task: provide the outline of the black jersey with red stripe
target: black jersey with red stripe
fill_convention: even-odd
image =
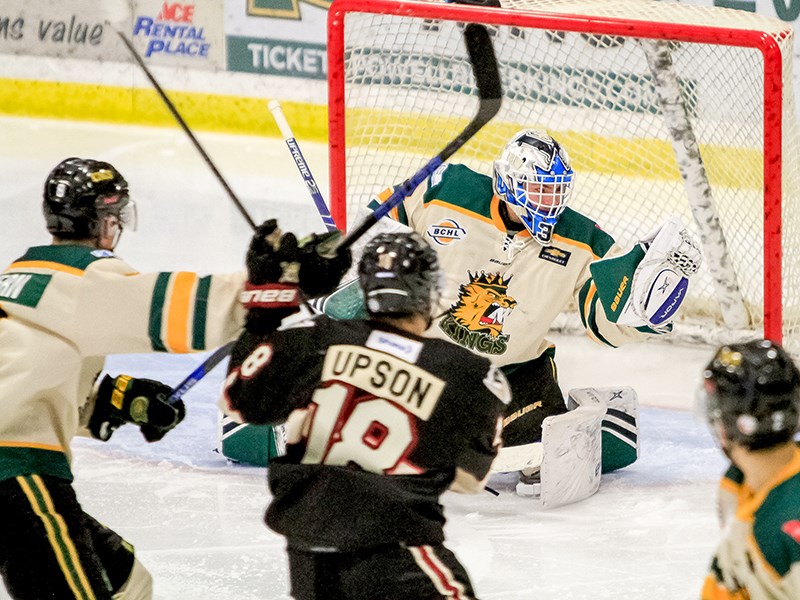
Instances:
[[[345,551],[393,543],[414,545],[442,543],[444,518],[438,499],[453,481],[457,467],[481,480],[487,475],[498,448],[500,419],[510,395],[503,375],[485,359],[446,341],[419,337],[375,321],[335,321],[321,315],[267,335],[243,334],[233,351],[225,392],[228,410],[249,422],[263,424],[287,423],[287,454],[269,464],[269,481],[273,499],[267,514],[267,525],[287,537],[291,548]]]

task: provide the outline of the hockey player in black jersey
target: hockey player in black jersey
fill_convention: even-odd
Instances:
[[[367,246],[359,265],[359,276],[367,301],[370,320],[334,321],[323,315],[279,326],[282,318],[296,309],[299,289],[311,296],[320,289],[306,289],[315,265],[305,265],[302,258],[284,254],[280,231],[267,229],[258,260],[249,253],[250,289],[244,302],[249,311],[246,329],[234,348],[225,387],[224,410],[247,422],[262,424],[287,423],[287,454],[271,462],[267,474],[273,498],[266,513],[266,525],[287,538],[292,596],[299,600],[389,600],[475,597],[469,577],[453,553],[444,546],[444,513],[438,498],[448,489],[470,493],[481,490],[499,446],[502,413],[511,396],[504,377],[488,360],[444,340],[422,338],[437,305],[439,273],[435,252],[415,233],[380,234]],[[299,264],[299,284],[287,283],[295,274]]]

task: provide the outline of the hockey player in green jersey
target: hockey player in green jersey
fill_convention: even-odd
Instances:
[[[700,407],[716,440],[732,464],[721,481],[719,514],[726,533],[713,558],[701,595],[703,600],[795,600],[800,597],[800,449],[792,437],[797,433],[800,414],[800,373],[789,355],[778,345],[767,340],[756,340],[749,343],[722,346],[705,369],[703,387],[700,395]]]
[[[0,274],[0,511],[4,519],[0,532],[0,570],[7,590],[14,599],[151,599],[153,581],[126,541],[83,511],[72,487],[70,442],[75,435],[89,435],[105,440],[124,422],[138,425],[146,441],[158,441],[183,419],[183,402],[167,403],[170,388],[160,382],[121,375],[100,377],[106,355],[114,353],[189,352],[212,348],[236,338],[245,317],[238,298],[245,280],[245,272],[203,277],[187,272],[139,273],[112,252],[123,230],[135,228],[135,215],[125,179],[111,164],[90,159],[70,158],[58,164],[45,181],[43,211],[53,244],[30,248]]]
[[[599,481],[602,421],[602,469],[607,472],[630,464],[638,458],[638,404],[632,388],[578,390],[565,401],[557,379],[554,345],[545,337],[556,317],[574,301],[589,337],[611,347],[668,332],[688,286],[688,278],[700,267],[700,251],[676,217],[626,253],[592,220],[569,207],[575,176],[566,151],[551,137],[542,131],[522,130],[511,139],[495,163],[491,178],[458,164],[445,164],[374,228],[379,231],[413,229],[437,250],[446,281],[442,302],[443,313],[436,317],[426,335],[443,338],[488,358],[505,372],[514,396],[505,418],[504,445],[494,469],[523,471],[518,493],[532,493],[541,466],[541,500],[547,500],[547,489],[568,479],[586,483],[568,498],[549,498],[550,505],[577,500],[596,491]],[[334,318],[351,318],[362,303],[352,283],[314,305]],[[369,204],[372,211],[393,192],[390,188]],[[572,456],[573,462],[550,462],[556,456]],[[573,449],[571,454],[546,449]],[[577,435],[584,441],[568,444]]]

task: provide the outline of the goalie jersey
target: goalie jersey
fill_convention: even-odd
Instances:
[[[493,194],[492,179],[461,165],[443,165],[408,198],[389,214],[393,219],[412,228],[435,247],[446,279],[441,303],[447,312],[435,320],[428,334],[454,342],[503,366],[519,364],[540,357],[550,345],[545,336],[556,317],[574,301],[589,336],[597,342],[614,347],[656,332],[647,327],[636,328],[618,325],[606,318],[589,266],[598,259],[623,254],[612,238],[590,219],[567,207],[557,222],[550,245],[543,246],[533,239],[527,229],[510,230],[501,218],[500,207],[502,200]],[[390,188],[368,206],[373,210],[392,193]]]
[[[796,448],[793,460],[761,491],[754,493],[743,481],[742,471],[732,465],[721,482],[720,497],[720,515],[727,534],[717,549],[702,591],[702,600],[795,600],[800,598],[800,448]]]
[[[235,338],[242,327],[244,312],[237,299],[245,278],[244,273],[203,277],[187,272],[139,273],[109,251],[78,245],[52,245],[31,248],[0,274],[0,470],[0,480],[35,473],[71,480],[69,441],[87,424],[93,408],[88,401],[94,380],[103,367],[105,356],[112,353],[191,352],[215,347]]]
[[[422,338],[373,321],[334,321],[321,314],[265,336],[245,332],[234,347],[224,393],[224,410],[244,421],[260,424],[287,423],[287,454],[270,462],[268,477],[273,498],[265,517],[269,527],[287,537],[289,548],[319,552],[350,551],[386,544],[426,545],[442,543],[444,518],[439,498],[455,479],[456,467],[483,481],[498,450],[501,415],[510,395],[503,375],[486,360],[447,342]]]

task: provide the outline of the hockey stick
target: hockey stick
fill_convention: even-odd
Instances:
[[[390,197],[363,221],[354,231],[349,234],[337,248],[337,252],[342,252],[351,246],[381,219],[408,196],[441,165],[463,146],[485,125],[496,115],[500,108],[502,100],[502,89],[498,67],[491,39],[485,26],[471,22],[465,27],[464,38],[476,82],[479,99],[478,111],[468,125],[437,155],[418,171],[394,190]]]
[[[256,225],[243,205],[195,136],[173,103],[155,78],[130,40],[118,29],[114,29],[146,76],[162,100],[208,166],[221,184],[232,201],[249,225],[255,230]]]
[[[173,389],[167,398],[168,404],[175,404],[187,392],[229,355],[235,342],[230,342],[216,349],[212,354]]]
[[[303,155],[281,108],[279,101],[271,99],[268,106],[276,122],[299,171],[308,189],[323,223],[329,232],[338,230],[329,209],[319,190],[319,188]]]

